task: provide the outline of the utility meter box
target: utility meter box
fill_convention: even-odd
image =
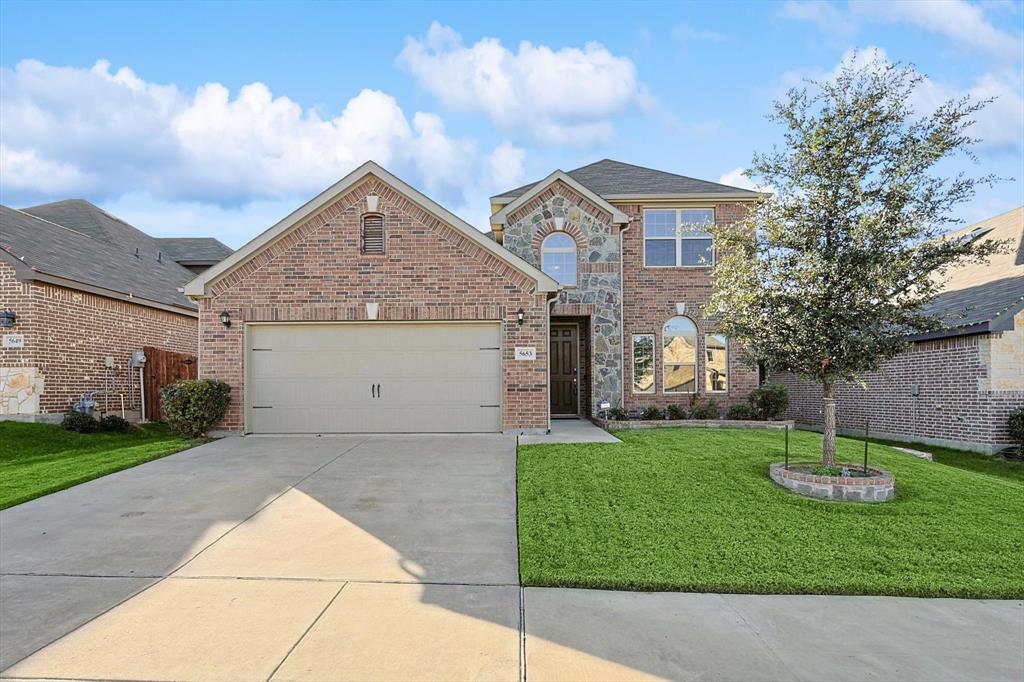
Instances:
[[[115,368],[115,360],[114,356],[106,356],[104,360],[104,366],[107,368]]]
[[[143,351],[139,350],[140,351],[133,351],[130,362],[132,368],[140,368],[145,366],[147,359]]]

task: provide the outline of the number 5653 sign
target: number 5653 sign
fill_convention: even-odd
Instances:
[[[536,347],[517,347],[515,349],[515,360],[520,361],[532,361],[536,360]]]

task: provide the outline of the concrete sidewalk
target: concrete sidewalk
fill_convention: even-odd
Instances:
[[[0,512],[0,669],[4,678],[87,680],[603,680],[607,679],[1024,680],[1024,605],[1020,602],[842,597],[638,593],[518,587],[515,504],[515,439],[510,437],[465,435],[226,439],[109,476]]]

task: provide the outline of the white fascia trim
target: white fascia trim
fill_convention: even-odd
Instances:
[[[269,245],[286,234],[369,175],[373,175],[404,195],[423,209],[463,233],[480,247],[536,281],[538,292],[551,292],[560,290],[560,285],[552,278],[509,251],[490,240],[481,232],[372,161],[367,161],[333,185],[240,248],[227,258],[199,275],[185,286],[185,294],[196,299],[209,296],[208,287],[241,265]]]
[[[764,197],[771,196],[770,193],[739,192],[735,193],[688,193],[666,194],[628,194],[606,195],[605,199],[612,201],[628,202],[688,200],[713,201],[718,200],[745,201],[754,201]]]
[[[535,185],[525,193],[510,203],[506,205],[498,212],[491,216],[490,223],[506,225],[507,216],[556,181],[562,181],[575,191],[611,214],[613,223],[618,224],[628,223],[629,219],[625,214],[602,197],[593,192],[561,170],[556,170],[546,178]]]

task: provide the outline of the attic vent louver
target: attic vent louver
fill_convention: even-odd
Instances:
[[[383,216],[376,214],[369,214],[363,216],[361,220],[361,252],[364,254],[384,254],[384,221]]]

